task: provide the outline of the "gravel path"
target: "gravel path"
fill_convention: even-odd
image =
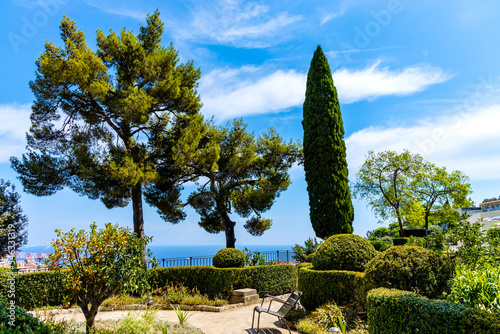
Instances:
[[[222,312],[210,312],[192,311],[192,316],[188,319],[188,323],[204,331],[208,334],[256,334],[256,329],[251,329],[252,323],[252,316],[255,305],[253,305]],[[281,328],[276,317],[262,313],[261,317],[259,334],[270,334],[289,333],[286,328]],[[130,312],[144,312],[142,311],[113,311],[111,312],[101,312],[97,314],[96,320],[117,320],[123,317]],[[179,322],[174,311],[167,310],[158,311],[158,318],[162,320],[167,320],[174,323]],[[82,313],[75,313],[73,314],[59,314],[54,316],[55,320],[61,319],[68,320],[84,321],[84,317]],[[257,318],[254,322],[256,326]],[[297,332],[292,330],[292,334]]]

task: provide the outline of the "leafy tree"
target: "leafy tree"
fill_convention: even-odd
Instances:
[[[403,215],[404,209],[409,207],[413,202],[413,198],[411,188],[411,183],[415,175],[423,165],[423,160],[421,156],[410,154],[407,150],[400,154],[394,151],[387,151],[376,153],[370,150],[367,157],[357,174],[357,179],[354,187],[356,196],[359,196],[367,201],[376,215],[381,219],[396,218],[398,223],[400,236],[404,236],[404,231],[403,227],[404,219]]]
[[[375,229],[373,232],[373,236],[374,236],[379,239],[380,239],[385,236],[389,236],[391,235],[391,231],[386,227],[382,227]]]
[[[318,242],[315,238],[308,238],[305,242],[304,246],[298,245],[300,244],[295,244],[295,246],[291,248],[294,252],[296,254],[292,256],[294,259],[300,262],[306,262],[308,256],[314,253],[320,245],[322,241]]]
[[[30,131],[27,135],[28,151],[21,160],[11,157],[12,166],[17,172],[26,192],[39,196],[49,196],[65,187],[93,199],[100,199],[107,208],[123,207],[132,201],[134,230],[140,238],[144,236],[143,208],[142,200],[144,188],[158,177],[155,166],[159,163],[154,153],[159,145],[158,138],[173,137],[169,130],[177,123],[179,115],[194,115],[200,110],[200,100],[195,89],[201,72],[190,62],[179,64],[178,54],[172,45],[165,47],[161,45],[163,26],[158,11],[146,17],[146,25],[141,27],[138,35],[124,29],[118,34],[112,30],[106,36],[101,30],[97,30],[97,48],[95,52],[87,46],[83,32],[69,18],[64,17],[60,26],[64,46],[60,47],[46,41],[45,50],[37,61],[36,79],[29,83],[36,99],[32,107]],[[146,263],[145,250],[142,255]]]
[[[2,179],[0,179],[0,257],[3,257],[7,254],[11,254],[17,250],[27,242],[27,233],[26,229],[28,218],[22,214],[22,209],[19,204],[20,196],[15,190],[15,186],[8,181],[6,182]]]
[[[307,78],[305,102],[303,108],[304,148],[304,167],[309,197],[310,217],[312,225],[317,237],[324,239],[334,234],[353,233],[352,222],[354,218],[354,214],[349,186],[343,123],[338,99],[328,62],[319,45],[313,55]]]
[[[171,184],[184,184],[194,181],[199,187],[189,195],[187,201],[181,202],[178,198],[178,194],[182,189],[174,189],[167,183],[158,182],[148,190],[148,201],[159,208],[159,212],[166,220],[176,223],[185,215],[181,210],[188,205],[192,206],[201,217],[199,225],[210,233],[226,232],[226,248],[234,248],[236,240],[234,231],[235,223],[230,217],[233,209],[240,216],[248,218],[244,226],[249,233],[258,237],[271,227],[271,220],[260,216],[264,212],[269,210],[281,192],[287,189],[291,181],[288,172],[292,165],[301,159],[301,148],[299,143],[285,143],[277,133],[272,129],[255,139],[254,134],[248,132],[242,120],[236,120],[225,127],[216,127],[202,121],[200,117],[190,117],[188,126],[179,127],[180,139],[175,147],[174,164],[167,164],[168,168],[159,168],[160,180],[173,180]],[[177,178],[171,178],[173,169]]]
[[[429,219],[432,210],[444,210],[446,205],[451,206],[452,209],[471,205],[468,197],[471,192],[471,186],[468,182],[469,178],[459,171],[447,172],[445,167],[437,167],[434,163],[425,162],[419,171],[415,175],[410,186],[413,191],[415,199],[423,212],[423,218],[425,229],[429,229]]]
[[[49,256],[49,265],[63,274],[65,286],[70,289],[73,297],[82,311],[86,319],[86,333],[93,332],[94,321],[98,311],[98,307],[121,288],[140,291],[147,287],[145,269],[142,265],[142,251],[151,238],[147,237],[140,238],[128,228],[121,227],[109,223],[102,229],[98,230],[96,224],[92,223],[89,234],[82,230],[77,232],[73,229],[66,233],[56,229],[57,239],[51,243],[55,252]]]

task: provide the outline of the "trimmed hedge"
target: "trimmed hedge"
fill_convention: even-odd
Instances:
[[[389,248],[393,245],[392,242],[385,241],[379,240],[369,240],[369,243],[378,251],[383,251],[382,249],[383,245],[385,247],[384,250],[388,249]],[[390,247],[387,247],[388,246]]]
[[[0,333],[23,334],[29,333],[46,334],[54,334],[56,331],[50,326],[49,326],[39,319],[26,312],[27,311],[17,306],[12,304],[7,300],[0,298]]]
[[[376,250],[368,241],[358,235],[348,234],[339,234],[331,236],[327,239],[318,247],[312,260],[314,268],[318,270],[343,270],[363,272],[367,263],[376,255]]]
[[[62,305],[65,300],[69,300],[70,296],[70,291],[65,289],[60,274],[53,271],[48,271],[46,272],[38,272],[12,275],[15,279],[15,299],[16,305],[28,310],[45,306],[57,306]],[[1,275],[2,283],[0,286],[0,297],[7,298],[8,286],[4,282],[7,276]]]
[[[367,309],[369,329],[370,334],[379,334],[396,333],[400,334],[421,333],[451,334],[462,333],[489,334],[500,333],[500,318],[482,310],[468,308],[462,305],[440,300],[432,300],[412,292],[380,288],[369,292],[367,299]]]
[[[400,246],[405,245],[408,241],[409,238],[407,237],[397,237],[399,238],[394,238],[393,240],[393,244],[396,246]]]
[[[361,272],[329,270],[330,271],[314,270],[311,265],[304,265],[299,268],[298,277],[298,290],[302,291],[301,303],[307,310],[313,310],[322,305],[329,302],[334,302],[340,306],[352,306],[356,308],[360,311],[366,310],[366,297],[368,292],[373,286],[366,281],[365,274]]]
[[[268,294],[281,294],[289,292],[297,286],[297,270],[295,266],[291,265],[264,265],[262,266],[253,266],[242,268],[219,268],[204,266],[182,267],[171,267],[151,269],[149,272],[149,283],[152,288],[163,287],[169,283],[177,284],[181,284],[191,289],[196,287],[202,294],[206,294],[211,297],[219,297],[228,298],[231,294],[233,290],[243,288],[255,288],[261,296]]]
[[[379,255],[367,264],[365,273],[367,281],[370,281],[374,286],[378,287],[395,288],[403,290],[416,292],[431,298],[435,298],[440,297],[443,293],[449,289],[448,285],[448,281],[452,278],[454,271],[453,263],[443,256],[430,250],[416,246],[396,246],[389,249]]]
[[[224,248],[219,250],[213,258],[213,266],[219,268],[240,268],[244,267],[245,263],[245,258],[244,254],[240,250],[232,248]]]

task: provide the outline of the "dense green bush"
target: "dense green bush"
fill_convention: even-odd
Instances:
[[[369,329],[370,334],[380,334],[395,333],[402,334],[425,333],[453,334],[462,333],[487,334],[500,333],[500,318],[485,311],[468,308],[462,305],[440,300],[431,300],[412,292],[380,288],[369,291],[367,299],[367,309]]]
[[[379,255],[367,264],[365,273],[366,279],[374,285],[378,287],[394,288],[403,290],[416,292],[431,298],[436,298],[441,296],[448,288],[448,282],[451,278],[454,270],[453,263],[442,255],[421,247],[413,246],[396,246],[389,249]]]
[[[302,291],[301,303],[307,310],[313,310],[322,305],[329,302],[334,302],[340,306],[351,306],[356,308],[361,311],[366,310],[366,296],[372,285],[366,281],[364,273],[351,271],[345,271],[329,270],[331,271],[316,270],[309,264],[300,267],[298,274],[298,290]]]
[[[58,306],[70,301],[70,294],[68,290],[64,288],[60,274],[52,271],[48,271],[44,272],[38,272],[12,275],[15,277],[15,300],[17,305],[28,310],[44,306]],[[4,272],[0,277],[2,284],[0,284],[0,297],[7,297],[8,287],[4,282],[7,277]]]
[[[493,264],[485,263],[474,270],[462,265],[457,266],[455,278],[453,278],[451,291],[447,298],[450,301],[464,305],[468,307],[473,307],[483,309],[500,315],[500,264],[497,263]]]
[[[29,314],[23,309],[7,300],[0,297],[0,333],[25,334],[29,333],[38,334],[52,334],[60,332],[53,326],[49,325]]]
[[[239,250],[232,248],[224,248],[219,250],[213,258],[213,266],[219,268],[242,268],[245,264],[245,255]]]
[[[379,250],[379,252],[383,252],[392,247],[393,247],[393,244],[391,243],[387,243],[383,245],[382,245]]]
[[[247,288],[253,288],[257,290],[260,295],[271,294],[275,295],[290,292],[297,284],[297,271],[295,266],[291,265],[263,265],[240,268],[219,268],[203,266],[158,268],[149,270],[149,284],[153,289],[165,287],[168,283],[181,284],[190,289],[197,288],[202,294],[206,294],[211,297],[219,297],[228,298],[234,289]]]
[[[366,263],[372,259],[376,254],[375,248],[366,240],[359,236],[351,234],[338,234],[330,237],[321,244],[316,251],[312,261],[313,265],[316,270],[333,270],[364,271]]]
[[[404,245],[408,242],[408,238],[404,237],[397,237],[399,238],[394,238],[393,240],[393,244],[396,246]]]
[[[392,246],[392,242],[390,242],[379,240],[369,240],[370,244],[378,251],[382,251],[381,249],[384,245],[386,248],[384,249],[390,248],[388,247]]]

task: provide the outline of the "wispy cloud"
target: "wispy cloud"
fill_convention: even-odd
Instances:
[[[403,96],[424,90],[430,85],[446,81],[452,77],[445,73],[442,69],[428,65],[418,65],[405,68],[402,70],[390,70],[389,67],[380,67],[381,61],[378,61],[370,66],[360,70],[351,70],[347,68],[343,68],[338,70],[333,73],[333,78],[339,94],[340,103],[351,103],[367,99],[374,99],[382,96],[393,95]]]
[[[388,47],[383,47],[368,49],[358,49],[338,50],[334,50],[326,52],[327,56],[334,57],[339,54],[351,53],[368,52],[380,51],[381,50],[393,49],[402,48],[399,46],[386,46]]]
[[[123,8],[121,7],[123,6],[113,6],[115,7],[106,6],[92,2],[87,2],[88,5],[95,8],[107,13],[132,18],[138,20],[144,20],[147,14],[148,13],[138,10],[134,10]]]
[[[19,105],[21,104],[12,103],[14,104],[6,104],[0,105],[0,119],[2,120],[0,123],[0,147],[2,148],[0,151],[0,163],[8,162],[9,157],[17,155],[25,151],[26,142],[25,139],[25,133],[28,131],[31,124],[29,116],[30,117],[31,110],[29,104]]]
[[[346,139],[349,166],[356,171],[364,161],[366,153],[370,150],[378,151],[391,150],[401,151],[407,148],[410,152],[422,154],[425,159],[453,170],[460,170],[475,180],[488,179],[500,179],[500,145],[500,133],[497,128],[500,123],[500,104],[496,103],[488,106],[477,107],[450,115],[424,119],[413,125],[382,128],[371,127],[355,132]]]
[[[296,15],[290,15],[286,12],[276,13],[270,11],[268,6],[259,4],[255,2],[244,3],[236,0],[220,0],[214,3],[196,2],[192,11],[193,17],[190,23],[186,24],[184,21],[182,24],[174,20],[169,22],[170,28],[175,31],[178,38],[199,40],[205,43],[214,42],[227,45],[232,45],[240,47],[255,48],[260,48],[269,46],[278,43],[289,36],[282,32],[284,28],[301,19],[301,17]]]
[[[333,19],[341,16],[346,12],[347,8],[344,6],[342,6],[340,10],[333,12],[326,13],[324,14],[320,25],[323,25],[329,21]]]
[[[221,121],[236,117],[277,112],[302,105],[305,97],[306,79],[307,74],[291,70],[281,70],[270,72],[265,67],[244,66],[236,69],[220,69],[212,71],[201,78],[199,91],[204,105],[203,110],[206,115],[214,115],[217,120]],[[379,68],[380,61],[371,66],[360,70],[340,69],[332,74],[339,96],[340,102],[346,104],[368,99],[369,100],[388,95],[407,95],[423,90],[432,84],[445,81],[450,77],[440,69],[426,65],[409,67],[398,71],[387,68]]]

